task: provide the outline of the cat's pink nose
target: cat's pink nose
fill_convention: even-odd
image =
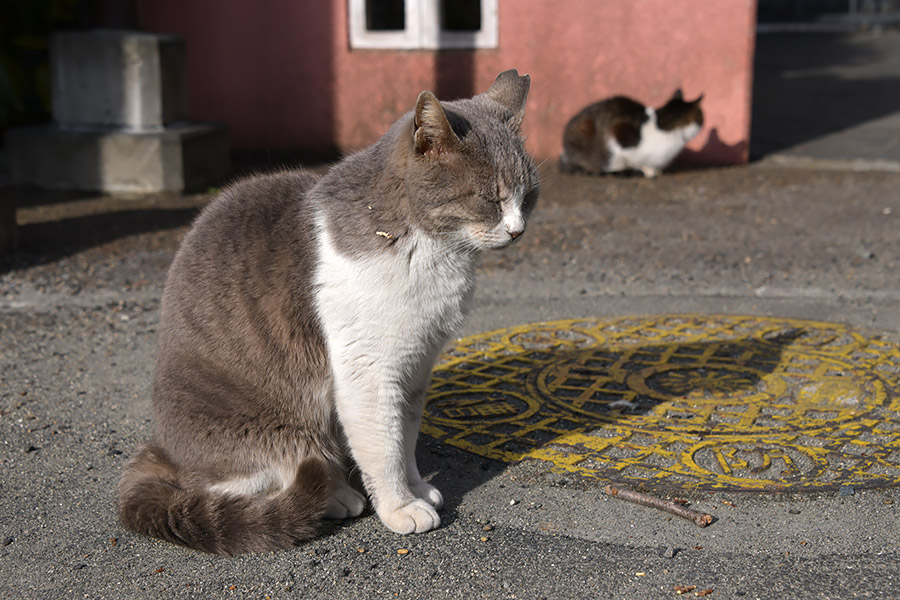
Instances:
[[[503,226],[512,239],[515,239],[523,233],[525,228],[525,221],[520,214],[517,213],[505,216],[503,220]]]

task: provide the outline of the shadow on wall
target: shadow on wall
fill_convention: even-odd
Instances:
[[[474,78],[474,53],[470,50],[437,50],[434,65],[435,73],[435,95],[441,100],[451,100],[470,97],[476,93]]]
[[[686,148],[682,151],[674,162],[670,170],[684,170],[693,168],[714,166],[714,164],[720,164],[725,165],[742,163],[746,160],[747,142],[743,140],[734,144],[728,144],[720,138],[718,129],[714,127],[710,131],[706,142],[702,148],[698,150]],[[710,164],[710,160],[712,156],[716,157],[716,163]]]
[[[844,34],[766,34],[758,36],[755,57],[751,135],[751,160],[900,111],[900,31],[886,31],[881,34],[866,33]]]

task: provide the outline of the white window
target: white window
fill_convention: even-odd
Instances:
[[[385,49],[429,49],[496,48],[498,43],[497,0],[349,0],[349,12],[350,44],[352,48]]]

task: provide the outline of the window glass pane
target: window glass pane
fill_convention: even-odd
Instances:
[[[366,28],[371,31],[401,31],[405,29],[405,4],[404,0],[366,0]]]
[[[447,31],[479,31],[481,28],[481,0],[440,0],[440,21],[442,30]]]

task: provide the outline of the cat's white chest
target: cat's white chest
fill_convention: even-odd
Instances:
[[[334,363],[365,362],[395,364],[407,357],[411,364],[427,356],[430,361],[449,336],[463,323],[474,288],[473,265],[471,259],[450,255],[422,235],[411,252],[383,252],[360,258],[352,258],[337,251],[326,229],[321,227],[320,262],[316,277],[316,306]]]
[[[607,141],[611,155],[608,171],[619,171],[631,168],[654,174],[667,167],[681,151],[688,140],[692,138],[699,130],[699,126],[694,124],[669,131],[662,130],[657,125],[655,113],[652,108],[647,108],[648,119],[641,128],[639,145],[632,147],[624,148],[611,136]]]

